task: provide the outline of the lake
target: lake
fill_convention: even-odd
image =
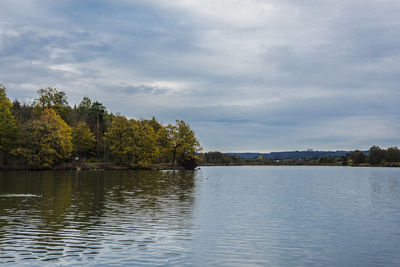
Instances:
[[[395,266],[400,266],[400,168],[309,167],[305,166],[242,166],[238,167],[203,167],[195,171],[102,171],[68,172],[61,171],[25,172],[0,172],[0,265],[9,266],[21,265],[38,266],[92,266],[170,265],[177,266]]]

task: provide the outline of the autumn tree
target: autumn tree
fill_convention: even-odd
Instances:
[[[16,150],[16,154],[22,157],[29,167],[40,168],[50,168],[56,164],[71,157],[72,147],[72,142],[71,129],[53,109],[44,109],[39,119],[32,120],[23,125],[20,136],[19,148]]]
[[[195,136],[194,132],[186,122],[182,120],[176,120],[176,125],[168,125],[167,128],[169,139],[171,144],[172,156],[172,166],[174,169],[176,161],[181,166],[186,168],[191,169],[195,167],[195,153],[201,150],[200,144]]]
[[[116,163],[120,165],[128,165],[132,167],[148,167],[152,162],[152,161],[158,157],[157,138],[152,126],[147,121],[141,121],[129,120],[123,116],[116,116],[105,135],[106,143],[112,154]]]
[[[7,164],[8,154],[13,147],[16,143],[17,139],[17,128],[15,120],[13,115],[11,111],[12,107],[12,103],[7,97],[6,92],[6,88],[0,84],[0,151],[2,155],[4,165]]]
[[[89,154],[90,152],[94,151],[96,141],[95,137],[88,126],[84,121],[80,121],[72,130],[72,137],[73,151],[74,155],[81,156],[85,156]]]
[[[50,108],[54,110],[64,121],[69,121],[69,117],[71,110],[70,106],[68,104],[67,98],[65,92],[59,91],[55,88],[47,87],[48,88],[39,89],[37,92],[39,96],[34,102],[35,108],[40,112],[46,109]]]
[[[140,167],[149,167],[153,160],[155,160],[159,155],[159,150],[157,146],[157,136],[152,125],[147,122],[149,121],[140,121],[138,122],[133,122],[135,130],[135,134],[134,138],[135,142],[135,150],[134,165]]]
[[[134,141],[135,134],[135,130],[130,121],[126,117],[122,116],[116,116],[113,121],[111,125],[108,130],[105,134],[105,141],[113,157],[115,162],[120,165],[129,165],[134,160],[135,150],[135,139]]]
[[[162,126],[157,132],[156,135],[157,145],[159,152],[159,156],[158,158],[159,162],[164,162],[166,162],[164,163],[171,162],[172,149],[173,151],[172,144],[170,138],[170,133],[167,127]]]

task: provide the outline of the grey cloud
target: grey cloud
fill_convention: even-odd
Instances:
[[[219,149],[225,151],[258,151],[299,149],[309,147],[329,149],[342,148],[366,148],[370,145],[396,145],[398,141],[400,115],[398,111],[400,73],[400,31],[398,13],[400,6],[399,1],[318,1],[268,1],[249,1],[242,7],[230,0],[197,2],[131,1],[118,0],[112,3],[104,1],[87,2],[43,1],[43,5],[29,4],[31,11],[23,17],[11,1],[3,1],[0,5],[0,53],[0,80],[7,86],[12,97],[23,98],[44,86],[53,86],[66,91],[72,104],[87,95],[102,102],[114,112],[120,112],[132,117],[148,117],[155,115],[165,122],[172,122],[176,119],[186,119],[198,133],[203,146],[209,150]],[[360,131],[357,139],[350,133],[358,130],[355,125],[346,126],[349,134],[323,130],[332,125],[340,125],[340,121],[355,123],[354,117],[361,121],[366,130],[369,121],[382,126],[382,130],[392,134],[381,137]],[[232,16],[242,9],[243,17]]]

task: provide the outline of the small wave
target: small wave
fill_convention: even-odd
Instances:
[[[41,195],[27,194],[0,194],[0,197],[42,197]]]

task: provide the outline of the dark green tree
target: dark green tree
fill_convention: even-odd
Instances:
[[[351,154],[351,158],[353,162],[353,165],[358,165],[364,163],[366,163],[366,155],[362,152],[358,150],[356,150],[352,153]]]
[[[389,147],[386,151],[386,156],[387,161],[392,162],[400,162],[400,151],[398,147]]]
[[[369,151],[368,159],[369,163],[373,165],[377,165],[381,164],[384,158],[385,154],[385,152],[378,146],[372,146]]]

